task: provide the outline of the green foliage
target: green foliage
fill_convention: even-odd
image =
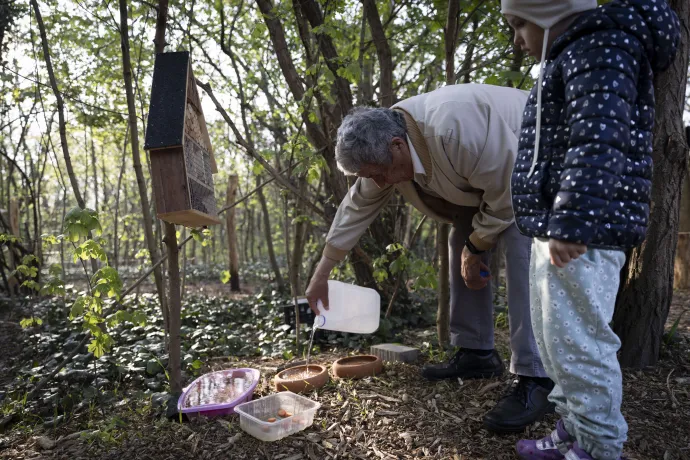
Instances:
[[[227,270],[223,270],[221,273],[220,279],[223,284],[227,284],[230,280],[231,279],[231,275],[229,271]]]
[[[65,290],[64,283],[61,278],[62,270],[61,266],[58,264],[52,264],[49,268],[49,274],[50,278],[44,284],[40,289],[40,293],[44,295],[48,295],[65,296]]]
[[[101,245],[94,240],[88,239],[75,249],[74,248],[73,259],[76,263],[79,259],[84,260],[96,259],[102,262],[107,263],[108,261],[107,256]]]
[[[31,280],[25,280],[21,285],[22,287],[26,287],[34,291],[38,292],[42,289],[41,288],[40,284],[35,281]]]
[[[504,329],[508,328],[509,324],[509,321],[508,316],[506,312],[501,312],[496,315],[495,320],[495,328],[500,329]]]
[[[21,243],[22,239],[19,237],[9,234],[4,233],[0,233],[0,243]]]
[[[63,235],[42,234],[41,237],[43,241],[44,244],[49,245],[54,245],[58,244],[62,241],[63,237]]]
[[[122,288],[122,282],[118,273],[113,267],[103,267],[94,274],[91,281],[93,291],[95,297],[107,296],[108,297],[113,297],[119,300]]]
[[[205,228],[203,229],[191,229],[191,234],[194,240],[201,243],[202,247],[207,247],[210,243],[210,238],[212,235],[211,229]]]
[[[20,322],[20,326],[24,329],[29,328],[35,326],[40,326],[43,324],[43,320],[37,317],[30,317],[28,318],[23,318]]]
[[[98,219],[97,212],[91,209],[82,209],[78,207],[74,207],[66,214],[64,222],[64,236],[70,241],[75,243],[79,241],[80,239],[89,237],[89,232],[93,231],[96,235],[100,235],[102,231],[101,225]]]
[[[112,348],[113,340],[111,336],[105,333],[92,331],[93,337],[87,348],[89,352],[93,353],[96,358],[99,358],[105,354]]]
[[[433,266],[425,260],[418,257],[411,251],[407,249],[400,243],[394,243],[387,246],[387,253],[373,260],[374,276],[375,280],[380,283],[388,278],[388,271],[393,275],[400,276],[407,276],[411,282],[409,285],[411,289],[415,290],[427,288],[432,289],[436,289],[437,285],[437,274]],[[392,257],[392,261],[388,265],[386,272],[386,265]]]

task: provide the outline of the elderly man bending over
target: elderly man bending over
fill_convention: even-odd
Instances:
[[[518,148],[518,135],[527,94],[517,89],[468,84],[449,86],[404,100],[391,108],[357,108],[344,119],[337,136],[336,159],[340,170],[358,178],[340,205],[330,230],[323,255],[306,292],[312,309],[317,312],[317,300],[321,299],[325,309],[328,304],[328,278],[332,269],[354,246],[397,189],[419,211],[438,221],[452,223],[450,238],[450,322],[451,342],[460,349],[446,364],[424,366],[421,374],[428,379],[461,378],[488,378],[502,375],[505,366],[494,347],[492,292],[488,277],[481,277],[480,270],[488,270],[489,252],[500,238],[505,246],[508,292],[508,301],[512,356],[509,370],[518,376],[508,392],[484,418],[485,427],[497,432],[519,432],[554,408],[546,399],[553,385],[543,369],[531,328],[528,278],[531,241],[517,231],[511,206],[510,179]]]

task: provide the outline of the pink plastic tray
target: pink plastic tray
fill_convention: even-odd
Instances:
[[[259,382],[260,374],[257,369],[245,368],[238,369],[228,369],[211,373],[204,374],[193,381],[189,386],[185,388],[182,394],[178,400],[178,411],[186,415],[191,418],[199,416],[213,417],[234,414],[234,406],[251,400],[253,395],[254,390]],[[192,390],[197,386],[205,383],[210,380],[217,380],[229,381],[232,386],[233,379],[241,378],[246,380],[247,376],[251,378],[251,383],[246,387],[242,393],[230,400],[226,401],[215,401],[209,404],[193,405],[185,407],[185,402],[188,397],[193,397]]]

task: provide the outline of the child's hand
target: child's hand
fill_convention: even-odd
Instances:
[[[552,266],[553,265],[563,269],[570,261],[579,258],[579,256],[586,253],[587,249],[586,245],[553,239],[549,239],[549,248]]]

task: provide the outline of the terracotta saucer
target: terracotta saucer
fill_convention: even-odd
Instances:
[[[274,379],[274,385],[277,391],[290,391],[294,393],[306,393],[322,387],[328,382],[329,376],[326,367],[318,364],[309,364],[308,369],[310,375],[305,378],[299,375],[308,370],[306,365],[298,366],[286,369],[278,373]]]
[[[383,368],[383,362],[378,356],[372,355],[359,355],[339,359],[334,362],[332,369],[334,376],[341,378],[361,378],[369,376],[374,376],[382,372]]]

